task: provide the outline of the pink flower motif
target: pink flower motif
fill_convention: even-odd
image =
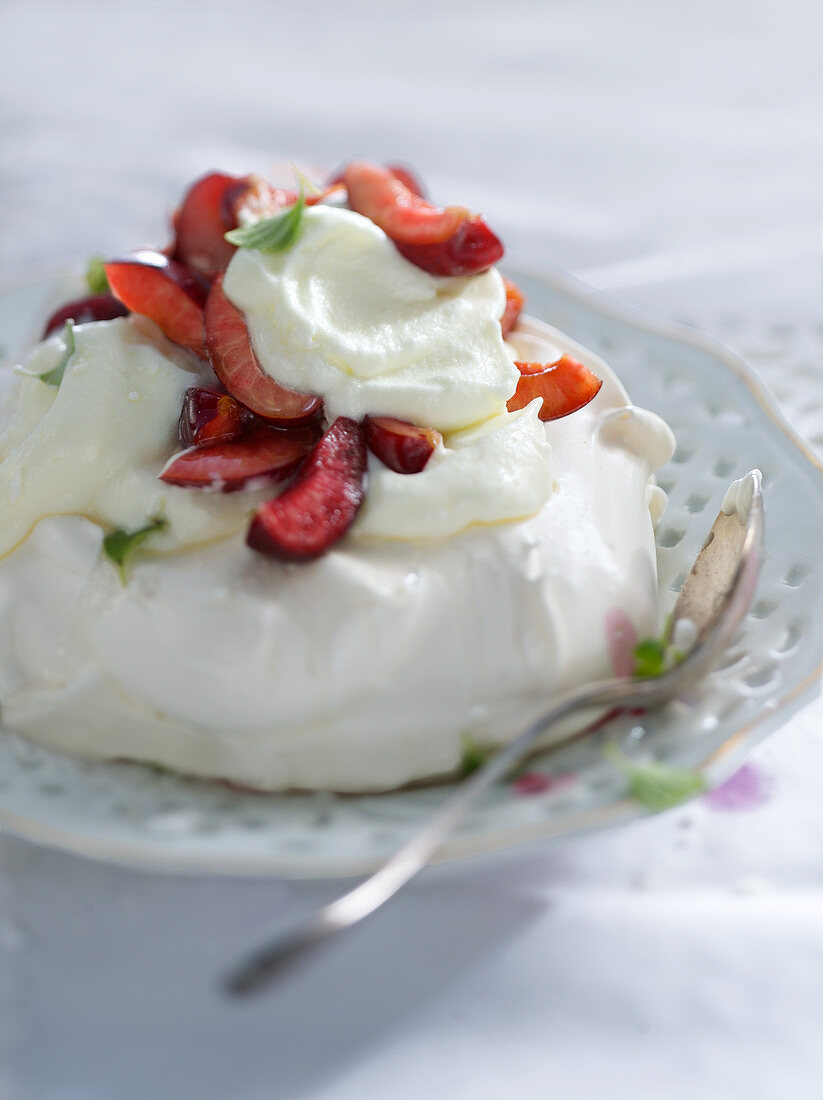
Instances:
[[[634,625],[626,612],[619,608],[612,608],[606,613],[604,624],[608,646],[614,674],[619,677],[629,677],[634,674],[635,664],[634,651],[637,645],[637,634]]]
[[[575,778],[574,773],[566,773],[559,775],[549,775],[538,772],[525,772],[513,782],[513,787],[517,794],[525,796],[530,796],[542,794],[560,789],[570,784]]]
[[[773,779],[761,772],[753,763],[747,763],[722,784],[703,796],[703,800],[712,810],[724,812],[745,812],[757,809],[769,800],[773,787]]]

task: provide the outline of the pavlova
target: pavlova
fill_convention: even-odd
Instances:
[[[86,757],[141,761],[260,789],[381,790],[458,771],[467,743],[493,745],[511,737],[561,689],[613,671],[623,639],[657,632],[654,520],[664,500],[651,475],[673,452],[673,435],[659,416],[631,405],[619,380],[603,361],[545,323],[521,315],[522,294],[495,269],[504,247],[483,218],[463,207],[433,205],[409,171],[357,161],[318,190],[301,177],[295,190],[276,189],[257,176],[208,175],[192,185],[175,215],[171,246],[110,259],[95,274],[95,293],[60,308],[24,364],[3,378],[0,424],[0,693],[3,726],[49,746]]]

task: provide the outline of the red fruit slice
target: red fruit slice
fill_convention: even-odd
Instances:
[[[351,209],[371,219],[395,242],[420,246],[429,246],[443,242],[453,237],[459,228],[471,216],[466,208],[456,206],[444,208],[433,205],[413,192],[389,169],[364,161],[355,161],[346,166],[343,176]]]
[[[254,414],[229,395],[215,390],[203,387],[191,387],[186,392],[179,422],[180,440],[184,447],[201,447],[235,440],[249,433],[256,421]]]
[[[107,261],[104,266],[112,292],[129,310],[148,316],[156,322],[169,339],[190,349],[200,356],[205,357],[203,308],[209,291],[209,282],[204,276],[183,263],[170,259],[162,253],[145,250]]]
[[[455,234],[447,240],[433,244],[411,244],[395,242],[398,249],[405,258],[430,274],[445,276],[457,276],[477,273],[485,270],[500,260],[504,252],[503,244],[480,215],[473,215],[464,221]]]
[[[422,198],[426,198],[426,190],[422,183],[412,170],[402,165],[386,165],[386,169],[390,172],[413,193]],[[345,188],[344,178],[345,166],[330,177],[325,186],[327,192],[341,188]]]
[[[503,280],[506,293],[506,303],[504,311],[501,317],[501,325],[503,336],[507,336],[515,326],[525,303],[525,298],[519,287],[511,280],[503,275]]]
[[[600,390],[603,382],[583,364],[569,356],[565,355],[553,364],[545,364],[516,362],[521,374],[515,394],[507,403],[508,410],[513,411],[523,408],[537,397],[543,398],[543,402],[539,416],[542,421],[558,419],[579,410],[590,402]]]
[[[111,294],[105,293],[84,297],[68,302],[52,314],[44,327],[43,340],[52,332],[64,326],[67,321],[71,320],[78,325],[92,322],[108,320],[128,315],[128,309]]]
[[[201,271],[219,270],[226,267],[235,250],[235,246],[224,240],[224,233],[236,226],[236,221],[227,223],[224,204],[227,193],[232,189],[245,183],[242,178],[215,172],[202,177],[192,184],[174,218],[175,240],[173,248],[173,257]]]
[[[435,429],[423,428],[402,420],[390,417],[371,417],[367,416],[362,423],[368,448],[389,468],[401,474],[411,474],[420,472],[426,465],[431,455],[442,438],[441,433]]]
[[[261,368],[255,356],[243,314],[229,301],[222,289],[222,276],[218,276],[212,285],[205,308],[205,330],[208,355],[219,381],[237,400],[257,414],[281,426],[296,426],[314,421],[321,415],[323,404],[321,397],[299,393],[281,386]]]
[[[426,198],[426,190],[421,181],[413,171],[405,166],[396,164],[391,164],[386,166],[388,170],[408,188],[412,192],[422,198]]]
[[[321,203],[330,197],[334,195],[345,191],[345,186],[341,179],[328,185],[320,192],[316,194],[306,195],[304,200],[306,206],[312,206]]]
[[[241,210],[246,210],[256,219],[271,217],[281,209],[294,203],[298,197],[296,192],[272,187],[263,177],[257,174],[252,174],[237,181],[225,191],[221,209],[226,232],[236,227],[239,223]],[[236,246],[227,245],[233,252]]]
[[[278,497],[259,506],[252,521],[247,538],[248,545],[262,554],[288,561],[307,561],[322,555],[344,536],[353,522],[365,496],[366,467],[367,457],[364,433],[355,421],[342,417],[335,421],[317,444],[294,482]]]
[[[186,450],[174,457],[159,476],[164,482],[179,486],[229,492],[241,489],[256,481],[273,484],[285,481],[297,471],[314,444],[317,436],[309,429],[288,432],[272,429],[264,429],[247,438]]]

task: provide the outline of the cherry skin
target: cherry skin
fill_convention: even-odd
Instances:
[[[355,161],[347,165],[343,172],[350,208],[374,221],[394,242],[415,245],[434,245],[450,239],[469,216],[467,208],[455,206],[444,208],[433,205],[405,185],[392,170],[366,161]]]
[[[501,319],[502,336],[506,337],[515,327],[525,303],[525,298],[521,290],[511,279],[503,275],[503,279],[506,295],[506,303]]]
[[[243,314],[232,304],[223,291],[222,276],[217,276],[212,284],[205,310],[205,331],[208,356],[219,380],[228,392],[244,405],[260,416],[282,426],[296,426],[316,421],[322,413],[322,398],[297,392],[280,385],[262,369],[256,358]]]
[[[333,423],[313,450],[295,479],[280,496],[259,506],[248,531],[247,542],[251,548],[265,555],[287,561],[307,561],[321,556],[340,540],[350,528],[365,497],[367,454],[363,430],[355,421],[341,416]]]
[[[368,447],[384,464],[397,473],[406,474],[418,473],[423,470],[438,444],[442,442],[442,434],[434,429],[419,427],[406,421],[390,417],[367,417],[362,421]]]
[[[179,437],[184,447],[198,447],[236,440],[249,433],[259,422],[253,413],[227,394],[214,389],[203,387],[191,387],[186,392],[179,422]]]
[[[93,322],[109,320],[128,315],[128,309],[111,294],[104,294],[91,295],[70,301],[54,312],[48,320],[44,329],[42,339],[44,339],[54,331],[63,327],[68,320],[72,320],[75,324],[80,325]]]
[[[230,492],[246,488],[253,482],[261,485],[282,483],[296,473],[315,443],[316,435],[309,429],[290,431],[265,428],[245,438],[189,449],[173,457],[160,476],[164,482],[179,486]]]

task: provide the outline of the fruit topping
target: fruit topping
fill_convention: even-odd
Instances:
[[[565,354],[553,364],[516,362],[521,374],[515,394],[507,403],[508,411],[520,410],[537,398],[543,398],[539,418],[544,421],[558,419],[581,409],[595,397],[603,383],[585,365]]]
[[[504,252],[503,244],[480,215],[472,215],[464,221],[452,237],[439,243],[429,244],[412,244],[395,242],[400,253],[409,261],[432,275],[447,276],[459,276],[477,273],[485,270],[500,260]]]
[[[363,430],[355,421],[341,416],[335,421],[316,445],[294,482],[278,497],[259,506],[252,521],[247,538],[248,545],[263,554],[289,561],[306,561],[322,555],[345,535],[355,518],[365,496],[367,452]]]
[[[506,303],[504,311],[501,317],[501,325],[503,336],[507,336],[515,326],[525,303],[525,298],[519,287],[509,278],[503,275],[503,279],[506,295]]]
[[[68,302],[52,314],[45,326],[42,339],[44,339],[54,331],[64,326],[67,321],[71,320],[78,325],[92,322],[109,320],[127,315],[129,311],[124,304],[108,293],[100,293],[87,296]]]
[[[251,174],[237,181],[225,191],[222,201],[221,210],[224,227],[223,233],[239,226],[241,219],[241,212],[245,211],[252,221],[270,217],[284,207],[291,205],[296,201],[298,195],[295,191],[274,188],[259,174]]]
[[[179,437],[184,447],[201,447],[236,440],[249,433],[258,421],[254,414],[229,395],[207,387],[191,387],[186,391],[179,422]]]
[[[396,243],[426,246],[439,244],[452,238],[470,215],[466,208],[455,206],[444,208],[433,205],[412,190],[391,170],[366,161],[355,161],[347,165],[343,174],[351,209],[371,219]]]
[[[209,446],[191,448],[173,457],[159,477],[165,482],[180,486],[229,492],[248,487],[250,483],[271,484],[281,483],[289,478],[297,471],[316,441],[316,434],[310,428],[292,431],[264,428],[250,436]]]
[[[169,339],[188,348],[204,358],[203,308],[209,289],[208,279],[184,263],[167,258],[163,253],[144,250],[105,262],[105,269],[113,294],[130,310],[147,316],[156,322]]]
[[[442,442],[442,434],[435,429],[419,427],[411,423],[391,417],[367,417],[362,421],[368,447],[384,464],[394,471],[401,474],[411,474],[420,472],[425,466],[438,444]]]
[[[295,426],[312,422],[321,416],[323,403],[321,398],[296,392],[280,385],[261,368],[255,355],[243,314],[229,301],[222,288],[222,277],[218,275],[213,284],[205,307],[205,327],[208,355],[219,380],[228,392],[253,412],[277,424],[284,426]]]
[[[392,164],[385,167],[411,191],[416,195],[422,198],[426,198],[426,190],[422,183],[415,173],[407,167],[402,165]]]
[[[236,249],[224,240],[224,233],[237,225],[232,202],[226,197],[232,192],[237,196],[237,189],[246,186],[247,181],[242,178],[219,173],[211,173],[200,178],[189,188],[174,218],[175,239],[172,253],[175,259],[182,261],[201,271],[224,269]]]

